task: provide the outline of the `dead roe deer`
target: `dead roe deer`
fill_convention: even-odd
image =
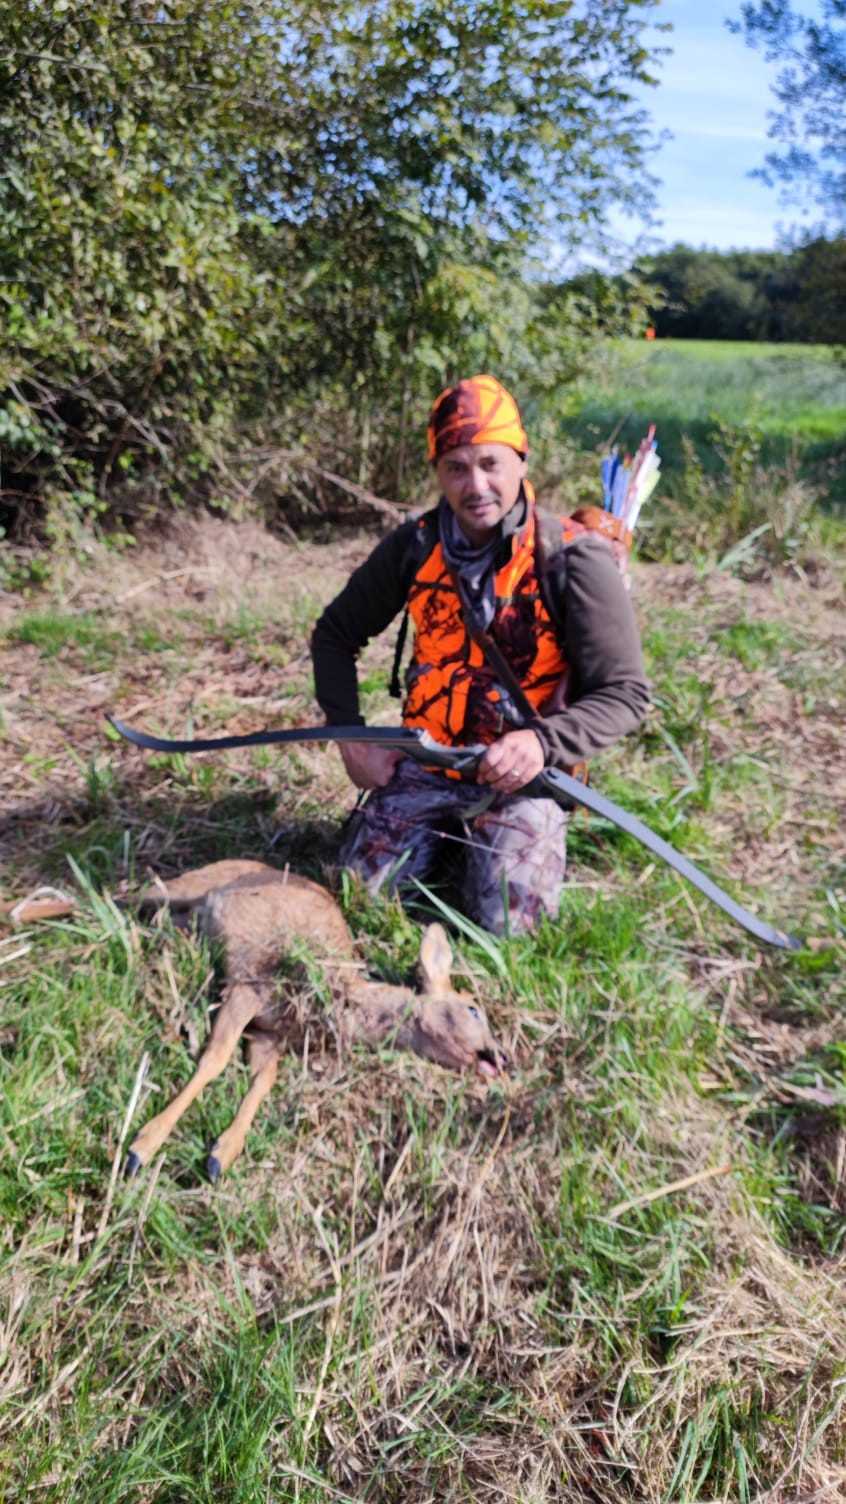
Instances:
[[[246,1031],[250,1084],[234,1120],[213,1146],[206,1166],[212,1182],[230,1166],[242,1148],[257,1110],[276,1080],[278,1061],[294,1020],[277,993],[277,970],[286,952],[303,946],[318,960],[344,1000],[335,1024],[344,1043],[362,1041],[375,1046],[388,1039],[441,1065],[474,1071],[492,1079],[508,1068],[508,1058],[491,1033],[483,1008],[451,987],[449,979],[452,956],[444,930],[438,923],[427,928],[420,947],[420,991],[360,977],[351,936],[339,907],[326,889],[306,878],[253,861],[229,859],[194,870],[149,889],[142,900],[146,906],[167,904],[173,912],[195,911],[206,935],[222,943],[224,958],[224,990],[207,1045],[188,1084],[139,1133],[130,1146],[126,1173],[135,1174],[160,1148],[181,1116],[209,1081],[220,1074]]]

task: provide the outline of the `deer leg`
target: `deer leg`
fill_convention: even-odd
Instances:
[[[220,1074],[230,1059],[242,1034],[250,1021],[266,1002],[260,988],[236,983],[228,990],[214,1020],[208,1043],[199,1060],[195,1073],[186,1085],[159,1114],[152,1118],[136,1136],[130,1146],[126,1164],[126,1174],[132,1176],[151,1159],[165,1141],[181,1116],[209,1082]]]
[[[257,1033],[248,1039],[248,1057],[251,1074],[250,1085],[231,1124],[220,1136],[212,1147],[207,1163],[209,1179],[214,1183],[223,1171],[227,1170],[242,1150],[247,1135],[259,1107],[276,1082],[280,1049],[279,1041],[273,1034]]]

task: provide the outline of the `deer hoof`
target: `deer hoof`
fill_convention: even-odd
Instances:
[[[212,1184],[216,1183],[222,1171],[222,1167],[219,1159],[214,1154],[210,1154],[208,1158],[206,1167],[208,1176]]]
[[[125,1179],[134,1178],[143,1167],[143,1162],[138,1155],[130,1149],[127,1155],[124,1171]]]

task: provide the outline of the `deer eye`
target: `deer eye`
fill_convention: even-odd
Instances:
[[[467,1005],[468,1012],[473,1018],[478,1019],[480,1018],[480,1014],[478,1008],[474,1005]]]

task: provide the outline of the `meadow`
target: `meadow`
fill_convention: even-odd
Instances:
[[[752,431],[760,447],[759,459],[766,466],[791,464],[813,485],[817,497],[841,514],[846,504],[846,363],[833,347],[684,340],[631,340],[610,342],[597,377],[581,386],[576,403],[562,424],[564,433],[582,446],[602,445],[615,433],[621,448],[635,448],[650,421],[656,423],[664,467],[665,489],[672,493],[684,490],[684,471],[689,459],[682,441],[687,439],[706,470],[712,473],[720,464],[714,436],[720,429]]]
[[[321,878],[330,873],[352,797],[332,749],[249,750],[212,758],[147,755],[108,736],[104,710],[171,735],[315,722],[306,643],[310,622],[372,543],[372,531],[321,544],[273,537],[251,521],[182,517],[121,553],[95,540],[41,589],[0,597],[5,673],[0,764],[4,896],[55,884],[75,898],[74,916],[0,936],[0,1500],[71,1504],[326,1504],[338,1500],[507,1504],[837,1500],[846,1496],[846,1032],[842,1016],[846,878],[844,546],[739,574],[711,557],[637,565],[634,588],[655,702],[643,730],[596,764],[594,783],[640,815],[761,915],[802,938],[795,953],[765,950],[613,826],[579,815],[570,834],[570,881],[559,919],[530,939],[497,942],[454,924],[457,986],[482,1001],[516,1065],[508,1081],[486,1086],[389,1049],[340,1055],[332,1043],[330,995],[313,975],[302,996],[313,1034],[307,1054],[287,1057],[240,1160],[214,1188],[204,1178],[206,1151],[245,1091],[245,1067],[233,1063],[183,1119],[162,1155],[136,1180],[121,1177],[128,1139],[192,1072],[220,960],[197,936],[141,921],[131,903],[149,879],[226,855],[256,857]],[[336,875],[333,880],[370,969],[391,981],[412,977],[421,929],[395,902],[370,902]],[[391,721],[389,641],[369,647],[363,666],[367,719]]]

